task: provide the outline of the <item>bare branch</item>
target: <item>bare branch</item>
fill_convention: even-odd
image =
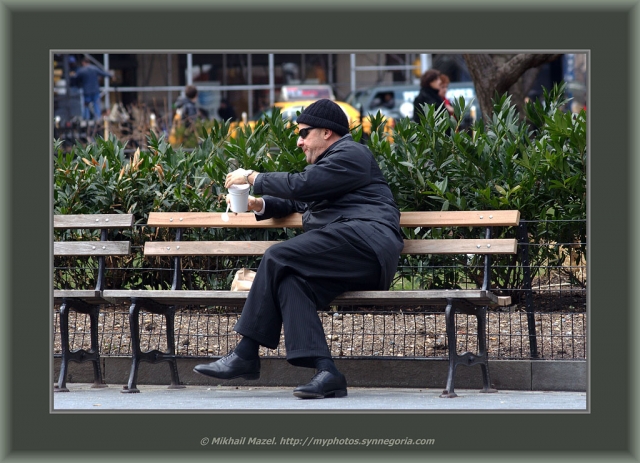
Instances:
[[[537,67],[541,65],[554,60],[561,56],[560,54],[518,54],[496,70],[496,89],[498,93],[505,93],[512,85],[516,83],[526,70]]]
[[[500,95],[509,92],[513,98],[513,102],[518,109],[519,113],[523,118],[524,94],[524,89],[531,85],[531,79],[529,78],[516,88],[515,84],[521,79],[527,70],[536,68],[545,63],[552,61],[563,55],[557,54],[526,54],[522,53],[517,55],[505,54],[496,55],[484,54],[467,54],[463,55],[474,84],[478,101],[484,117],[490,118],[493,111],[492,101],[496,93]],[[532,72],[532,77],[538,73]]]

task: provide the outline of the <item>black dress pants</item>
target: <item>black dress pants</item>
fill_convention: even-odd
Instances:
[[[346,223],[337,222],[320,229],[309,231],[270,247],[263,256],[240,318],[234,328],[236,332],[253,339],[267,348],[275,349],[279,343],[281,330],[283,326],[288,363],[298,366],[314,367],[313,357],[331,357],[322,324],[316,310],[326,308],[335,297],[347,291],[380,289],[381,264],[373,249]]]

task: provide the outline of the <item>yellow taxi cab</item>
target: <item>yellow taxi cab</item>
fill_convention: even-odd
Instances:
[[[371,130],[371,123],[368,117],[363,118],[359,109],[346,102],[336,100],[331,86],[324,84],[303,84],[299,85],[286,85],[281,88],[281,101],[273,105],[279,108],[283,118],[288,119],[292,122],[295,122],[297,118],[297,113],[302,111],[305,107],[320,99],[325,98],[330,99],[340,106],[345,113],[352,129],[361,124],[365,134],[369,134]],[[394,124],[392,117],[387,117],[385,129],[389,134]]]
[[[279,109],[283,118],[295,123],[297,119],[297,113],[304,111],[302,110],[316,101],[317,100],[303,100],[297,101],[278,102],[274,103],[274,107]],[[339,105],[347,117],[350,127],[352,128],[356,126],[360,123],[360,114],[357,109],[347,103],[334,100],[335,103]]]
[[[274,108],[279,109],[282,117],[288,120],[292,123],[296,122],[298,113],[302,112],[303,109],[318,100],[299,100],[297,101],[283,101],[274,103]],[[371,123],[369,117],[364,117],[362,121],[360,113],[356,108],[345,102],[334,100],[346,114],[351,130],[361,124],[364,133],[368,135],[371,131]],[[255,121],[240,121],[232,124],[230,130],[235,131],[236,128],[255,125]],[[395,123],[392,118],[387,118],[385,122],[385,131],[390,135]]]

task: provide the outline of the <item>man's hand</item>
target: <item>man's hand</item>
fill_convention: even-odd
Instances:
[[[256,198],[250,195],[249,194],[248,201],[248,211],[254,211],[258,212],[262,210],[264,206],[264,201],[260,198]],[[228,195],[226,197],[226,203],[228,204],[230,203],[230,199]]]
[[[251,171],[241,168],[227,174],[225,182],[225,188],[229,189],[229,186],[236,184],[242,185],[247,183],[247,179],[245,176]],[[251,185],[254,178],[255,178],[256,172],[252,172],[248,180]]]

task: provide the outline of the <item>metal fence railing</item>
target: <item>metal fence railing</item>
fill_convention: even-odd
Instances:
[[[447,358],[447,344],[444,313],[430,312],[375,312],[348,311],[344,312],[324,312],[320,314],[331,351],[333,356],[354,358],[367,357]],[[216,308],[205,310],[177,310],[176,315],[176,355],[183,357],[209,357],[225,355],[240,340],[232,329],[238,317],[238,313],[220,313]],[[587,342],[586,313],[537,313],[535,317],[538,340],[538,359],[585,359]],[[490,359],[531,359],[526,312],[495,312],[489,311],[487,317],[488,324],[487,337]],[[108,307],[100,313],[99,341],[102,356],[131,356],[131,349],[127,307]],[[144,350],[163,349],[167,346],[163,316],[147,313],[141,317],[141,345]],[[69,321],[71,349],[90,348],[89,315],[71,312]],[[477,346],[477,327],[474,318],[459,315],[457,321],[458,351],[475,351]],[[58,314],[54,311],[54,354],[60,354]],[[263,356],[285,357],[284,341],[276,350],[263,349]]]

